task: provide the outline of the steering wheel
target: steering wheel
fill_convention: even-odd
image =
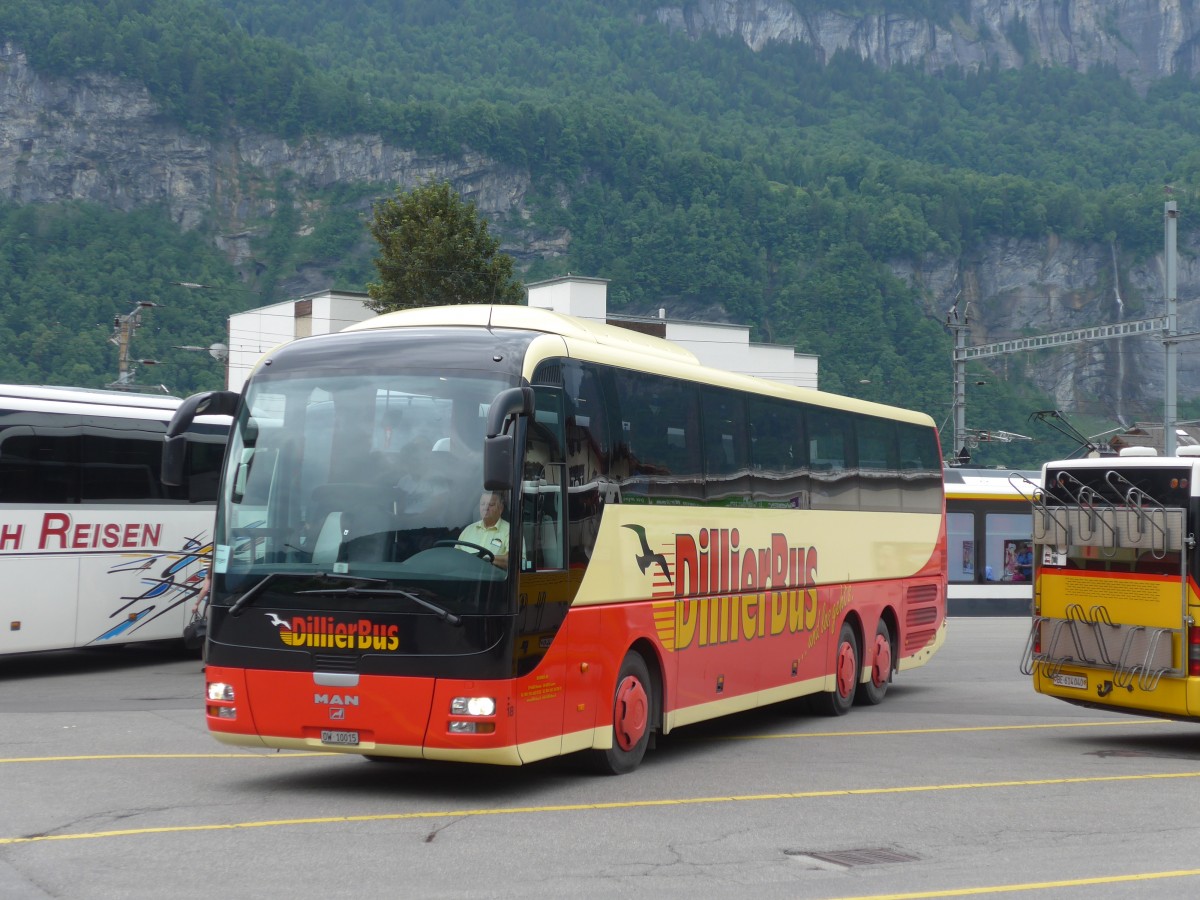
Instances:
[[[435,542],[433,546],[463,546],[469,548],[474,551],[476,556],[486,561],[490,562],[494,560],[496,554],[484,547],[471,542],[458,539],[445,539]]]

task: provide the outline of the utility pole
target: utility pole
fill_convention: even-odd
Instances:
[[[966,362],[971,360],[1041,349],[1051,349],[1071,344],[1147,334],[1161,334],[1165,350],[1164,402],[1164,455],[1174,455],[1177,447],[1178,344],[1183,341],[1200,339],[1200,333],[1180,334],[1178,330],[1177,264],[1177,207],[1175,201],[1166,201],[1164,209],[1164,247],[1166,316],[1121,322],[1114,325],[1094,326],[1028,337],[1009,339],[972,347],[965,346],[966,324],[958,324],[957,298],[947,317],[946,326],[955,332],[953,417],[954,423],[954,454],[957,459],[969,458],[965,420]]]
[[[955,349],[953,361],[953,419],[952,458],[960,464],[964,464],[969,461],[970,455],[967,446],[966,417],[966,361],[965,357],[966,341],[969,325],[969,304],[960,323],[957,297],[955,303],[947,315],[947,327],[953,331],[955,339]]]
[[[1165,355],[1164,404],[1164,455],[1172,456],[1176,453],[1177,391],[1178,340],[1177,279],[1177,209],[1175,201],[1166,201],[1164,208],[1164,248],[1166,291],[1166,327],[1164,337]]]
[[[113,320],[114,332],[109,341],[118,347],[118,375],[117,380],[109,384],[109,388],[120,390],[131,390],[136,388],[134,381],[134,371],[131,367],[130,353],[134,330],[141,326],[141,313],[143,309],[158,307],[156,303],[149,301],[139,301],[130,313],[123,315],[115,315]],[[157,365],[157,360],[145,359],[135,361],[145,365]]]

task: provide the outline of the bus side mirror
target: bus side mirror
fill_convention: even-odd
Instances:
[[[165,486],[177,486],[182,485],[187,445],[187,437],[185,433],[166,438],[162,451],[161,474],[160,479]]]
[[[534,393],[530,387],[518,387],[504,390],[495,397],[489,407],[483,459],[484,489],[496,491],[506,491],[512,489],[513,479],[514,439],[512,433],[504,433],[504,425],[511,416],[531,416],[534,409]]]
[[[178,486],[183,483],[187,443],[186,432],[197,416],[204,415],[232,416],[236,411],[241,394],[231,391],[216,391],[195,394],[185,399],[176,409],[167,427],[162,453],[160,481],[165,485]]]
[[[510,491],[513,484],[513,469],[514,439],[511,433],[485,437],[483,463],[483,473],[484,489],[492,491]]]

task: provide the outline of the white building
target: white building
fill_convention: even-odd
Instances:
[[[801,387],[818,388],[818,356],[799,353],[789,346],[751,343],[749,326],[670,319],[662,308],[658,318],[609,315],[607,311],[607,280],[569,275],[527,285],[528,305],[626,328],[664,338],[693,352],[703,365],[761,377]]]
[[[324,291],[254,309],[231,316],[228,322],[228,359],[226,383],[229,389],[240,391],[250,372],[264,354],[280,344],[305,336],[335,332],[376,315],[366,305],[367,293]]]
[[[665,338],[693,352],[702,364],[807,388],[818,387],[818,357],[785,346],[751,343],[749,326],[668,319],[662,309],[658,318],[610,316],[607,310],[607,280],[569,275],[527,285],[528,305]],[[333,332],[377,315],[366,307],[367,293],[325,291],[237,314],[229,318],[227,387],[240,391],[248,375],[261,356],[278,345],[300,337]]]

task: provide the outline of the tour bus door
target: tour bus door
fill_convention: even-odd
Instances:
[[[532,759],[557,754],[565,704],[566,654],[562,652],[567,634],[561,633],[571,599],[566,557],[564,422],[562,391],[557,388],[535,386],[534,414],[525,420],[519,477],[513,492],[520,538],[520,555],[510,554],[510,565],[518,565],[518,612],[515,665],[524,680],[517,699],[523,708],[517,718],[520,745],[535,748],[528,753]]]

